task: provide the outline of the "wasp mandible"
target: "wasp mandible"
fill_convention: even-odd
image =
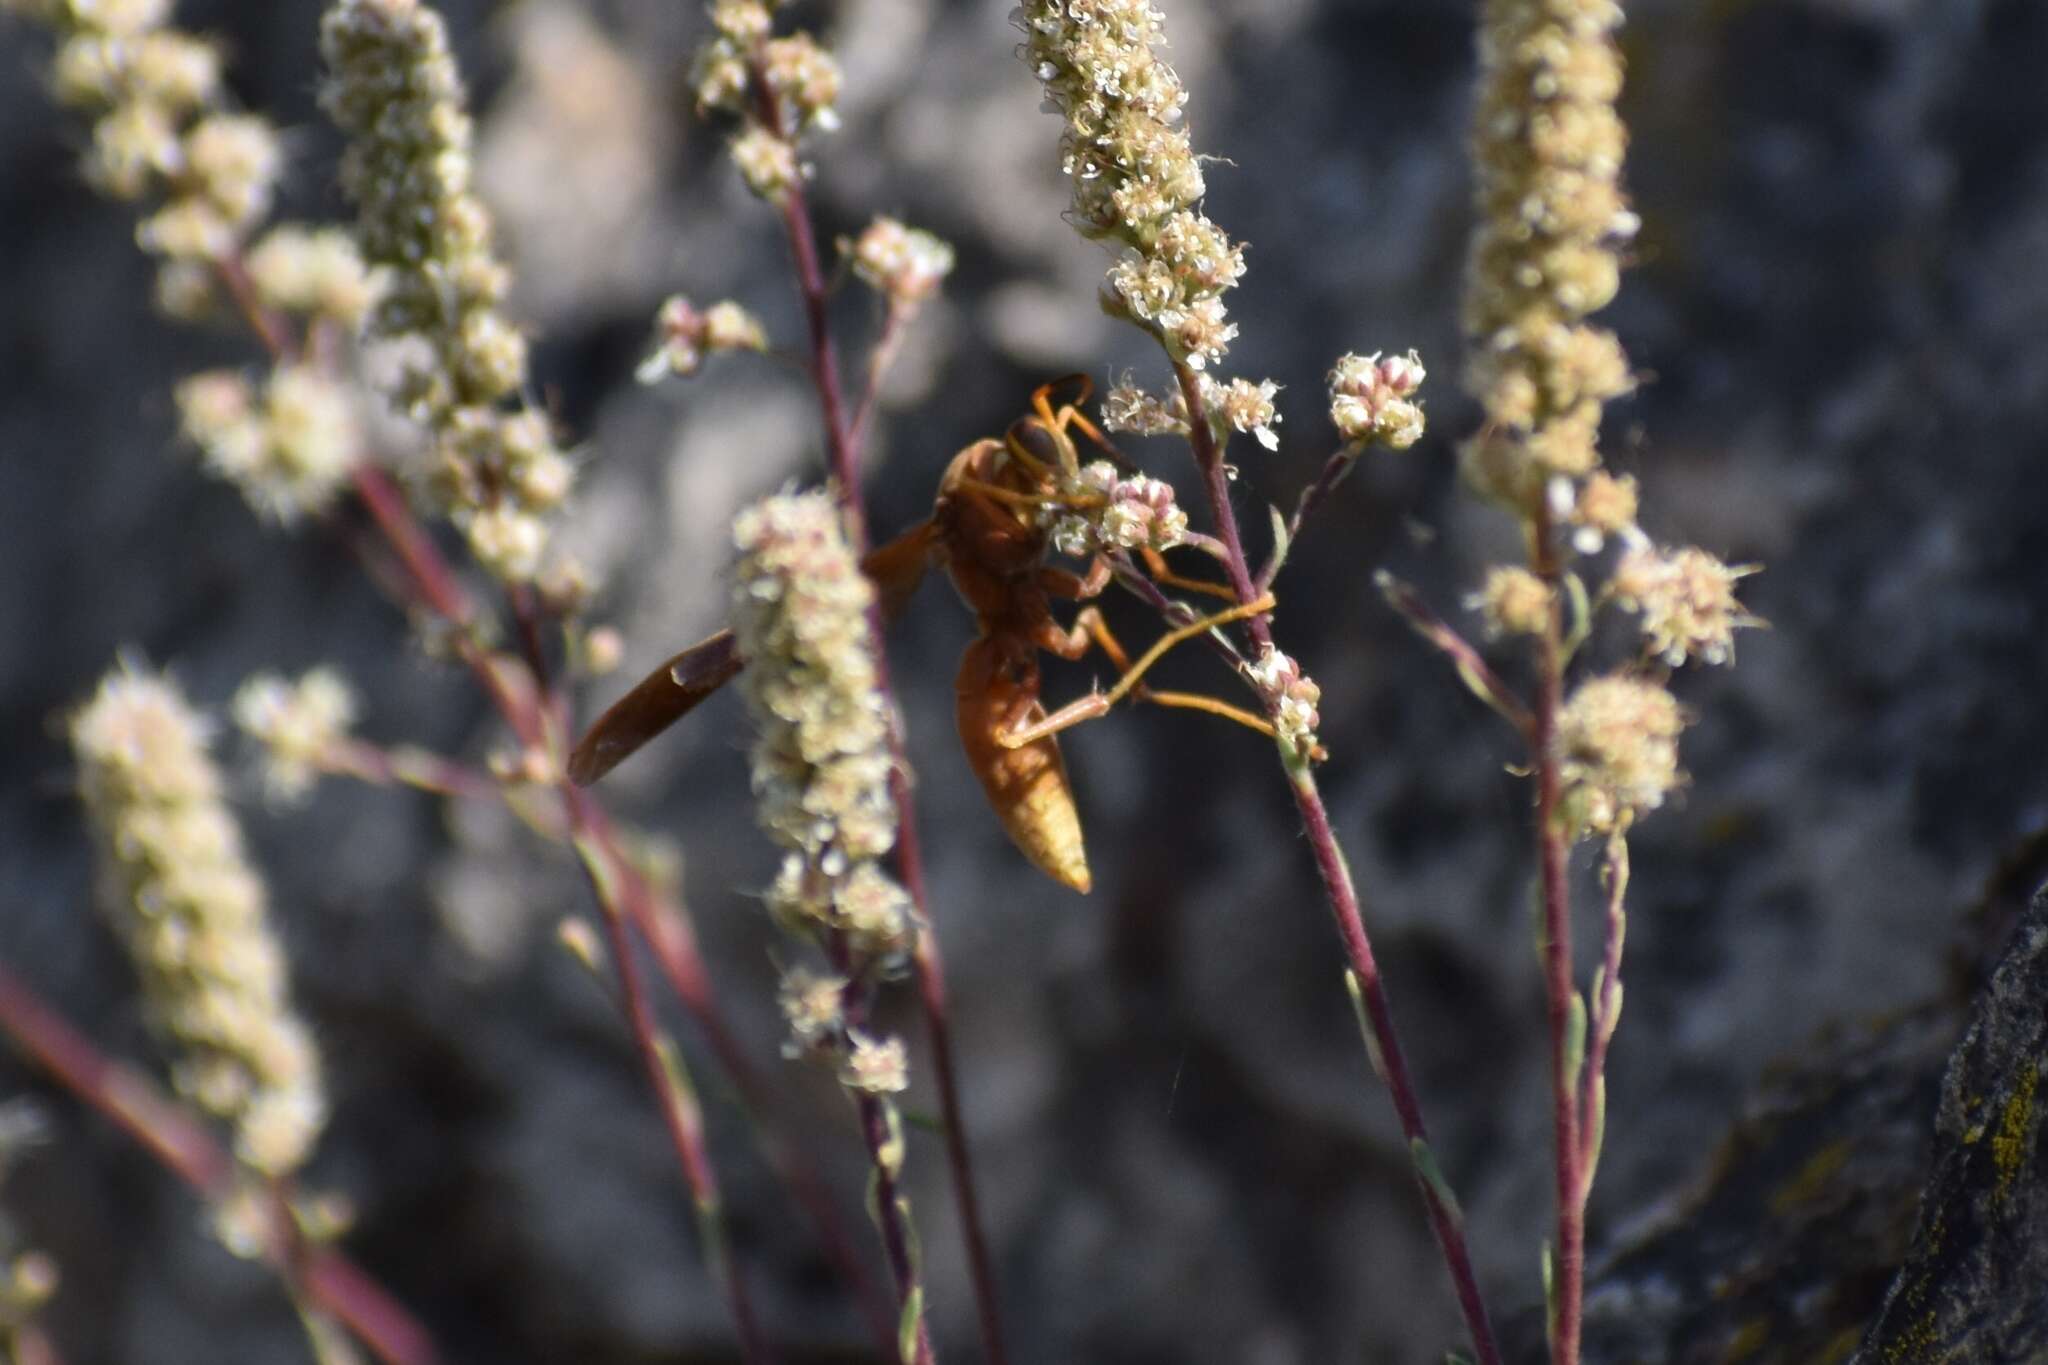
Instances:
[[[1085,375],[1044,384],[1033,393],[1031,413],[1015,422],[1002,439],[979,439],[954,455],[942,477],[931,516],[868,554],[861,565],[875,585],[883,618],[898,619],[930,569],[942,567],[976,620],[977,634],[964,651],[955,679],[955,719],[965,756],[1008,835],[1031,862],[1061,884],[1085,893],[1092,884],[1081,827],[1056,735],[1060,730],[1105,713],[1126,695],[1158,704],[1205,710],[1272,735],[1265,718],[1205,695],[1147,689],[1142,676],[1173,644],[1274,607],[1272,595],[1212,613],[1168,632],[1133,663],[1092,604],[1083,606],[1070,627],[1061,627],[1051,608],[1055,599],[1091,603],[1115,572],[1108,558],[1097,552],[1080,574],[1049,562],[1048,511],[1100,506],[1102,495],[1083,488],[1073,431],[1112,449],[1079,409],[1093,388]],[[663,663],[597,719],[571,755],[569,774],[579,784],[591,784],[738,674],[744,663],[730,630],[722,630]],[[1099,647],[1121,673],[1116,684],[1048,713],[1041,700],[1040,651],[1075,661]],[[1228,598],[1228,588],[1171,573],[1157,552],[1145,554],[1156,581]],[[1073,386],[1073,399],[1055,407],[1055,391]]]

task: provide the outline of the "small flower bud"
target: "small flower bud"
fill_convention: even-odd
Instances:
[[[1320,690],[1291,657],[1266,644],[1256,661],[1246,666],[1248,676],[1266,699],[1281,741],[1299,753],[1309,753],[1315,749],[1315,734],[1320,722],[1319,712]]]
[[[259,674],[247,680],[237,692],[230,709],[238,727],[266,748],[265,786],[272,798],[285,803],[301,799],[317,780],[333,747],[345,738],[356,714],[356,697],[344,678],[335,670],[322,667],[306,673],[295,685],[277,674]]]
[[[1520,567],[1495,567],[1489,571],[1483,589],[1467,599],[1467,604],[1481,612],[1488,638],[1497,638],[1506,635],[1539,635],[1547,629],[1551,618],[1553,600],[1551,590],[1536,574]]]
[[[733,161],[751,191],[763,199],[778,204],[802,181],[805,175],[793,143],[763,126],[750,123],[730,140],[729,148]]]
[[[909,228],[892,217],[875,219],[850,246],[842,240],[841,249],[851,258],[855,274],[898,307],[913,307],[934,294],[954,266],[953,248],[929,232]]]
[[[778,992],[778,1003],[791,1032],[790,1053],[798,1055],[836,1039],[843,1027],[843,1000],[848,981],[842,976],[816,973],[799,966],[785,971]]]
[[[1328,375],[1331,420],[1346,441],[1354,444],[1378,443],[1399,451],[1413,445],[1424,432],[1425,418],[1420,405],[1410,400],[1427,375],[1415,351],[1403,356],[1345,354]]]
[[[1221,427],[1252,434],[1263,447],[1270,451],[1278,451],[1279,439],[1273,429],[1281,420],[1272,400],[1280,388],[1274,381],[1265,380],[1255,383],[1241,378],[1219,383],[1203,375],[1202,386],[1203,396],[1213,421]]]
[[[1558,741],[1563,756],[1564,806],[1584,831],[1601,833],[1625,831],[1636,816],[1660,806],[1668,793],[1682,780],[1677,757],[1677,739],[1685,724],[1685,715],[1668,690],[1654,682],[1624,675],[1611,675],[1582,683],[1572,694],[1559,716]]]
[[[902,1092],[908,1085],[907,1051],[901,1038],[892,1036],[880,1041],[855,1031],[851,1036],[851,1050],[842,1063],[840,1079],[848,1088],[871,1095],[888,1095]]]

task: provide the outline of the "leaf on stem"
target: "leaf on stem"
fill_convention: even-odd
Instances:
[[[1354,972],[1348,968],[1343,971],[1347,989],[1372,1069],[1382,1084],[1389,1084],[1385,1060],[1369,1022],[1360,981]]]
[[[1410,1140],[1411,1158],[1418,1174],[1453,1225],[1462,1225],[1462,1210],[1448,1182],[1443,1175],[1431,1148],[1425,1139],[1417,1137]]]
[[[1544,1295],[1547,1339],[1555,1342],[1558,1320],[1558,1304],[1554,1260],[1551,1245],[1546,1238],[1541,1247],[1541,1279]]]
[[[1288,520],[1277,507],[1269,504],[1269,511],[1273,534],[1273,542],[1268,564],[1261,575],[1261,586],[1269,586],[1284,566],[1292,545]]]
[[[923,1314],[923,1288],[921,1284],[913,1284],[904,1300],[899,1320],[898,1333],[898,1349],[901,1360],[907,1365],[917,1359],[917,1346]]]
[[[1569,1093],[1577,1090],[1585,1059],[1588,1023],[1587,1009],[1584,995],[1574,989],[1568,1001],[1564,1052],[1565,1084]]]
[[[1606,1113],[1606,1093],[1604,1073],[1591,1076],[1585,1120],[1586,1138],[1584,1168],[1581,1175],[1580,1199],[1582,1206],[1589,1196],[1603,1145]]]

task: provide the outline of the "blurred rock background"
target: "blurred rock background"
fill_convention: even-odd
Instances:
[[[1736,670],[1685,679],[1692,788],[1636,838],[1625,1018],[1611,1061],[1609,1134],[1592,1213],[1596,1248],[1649,1223],[1702,1170],[1772,1058],[1800,1053],[1824,1023],[1900,1013],[1943,989],[1948,961],[1981,947],[1966,910],[2007,851],[2048,822],[2047,589],[2048,11],[2027,0],[1636,0],[1627,40],[1641,258],[1609,320],[1650,382],[1609,418],[1611,463],[1641,477],[1651,533],[1768,566],[1746,595],[1774,629],[1744,638]],[[1021,1362],[1435,1361],[1456,1323],[1388,1105],[1366,1070],[1311,868],[1266,746],[1194,717],[1129,711],[1067,740],[1098,873],[1093,897],[1070,897],[1025,869],[980,801],[950,738],[950,671],[970,623],[937,586],[892,642],[911,720],[923,826],[1014,1357]],[[1215,154],[1208,212],[1252,245],[1233,363],[1286,385],[1282,453],[1240,444],[1242,512],[1292,499],[1328,450],[1320,376],[1341,350],[1421,349],[1433,433],[1407,456],[1372,459],[1314,523],[1280,582],[1286,640],[1325,688],[1326,793],[1360,882],[1441,1151],[1499,1311],[1533,1303],[1549,1198],[1540,998],[1525,907],[1524,799],[1505,734],[1376,600],[1368,575],[1388,565],[1451,607],[1507,545],[1508,525],[1458,493],[1451,449],[1473,418],[1456,385],[1473,5],[1441,0],[1169,0],[1169,27],[1199,149]],[[433,1323],[456,1362],[710,1362],[737,1358],[690,1236],[688,1204],[622,1033],[596,988],[551,945],[554,922],[584,905],[574,868],[493,813],[333,785],[300,811],[248,813],[331,1066],[338,1115],[313,1175],[358,1203],[357,1252]],[[249,671],[338,662],[365,692],[365,733],[480,756],[492,735],[463,679],[419,656],[335,533],[268,534],[173,446],[169,387],[186,371],[250,356],[242,340],[158,321],[127,216],[80,186],[72,162],[83,132],[43,99],[39,36],[0,26],[0,745],[0,955],[117,1054],[152,1057],[125,969],[92,913],[89,855],[53,723],[125,646],[173,666],[195,697],[218,706]],[[631,676],[721,620],[728,517],[740,501],[818,469],[814,414],[789,367],[736,361],[650,392],[630,380],[664,294],[741,298],[787,343],[801,335],[779,234],[690,115],[681,74],[702,16],[668,0],[445,4],[479,107],[484,190],[499,212],[546,398],[588,454],[577,542],[604,569]],[[1104,257],[1064,227],[1054,139],[1001,4],[850,0],[819,11],[846,70],[845,128],[822,149],[818,205],[828,235],[894,212],[955,242],[961,267],[892,375],[870,494],[881,530],[919,517],[951,450],[1008,422],[1034,383],[1066,371],[1156,373],[1144,346],[1093,308]],[[40,1095],[57,1140],[17,1164],[4,1205],[66,1275],[48,1320],[75,1365],[302,1360],[297,1324],[268,1277],[215,1249],[185,1191],[18,1064],[0,1056],[0,1095]],[[688,901],[759,1058],[774,1065],[772,936],[755,896],[774,860],[749,823],[737,699],[723,698],[610,780],[621,808],[684,846]],[[791,1360],[865,1360],[864,1339],[729,1109],[711,1105],[735,1236]],[[333,136],[315,110],[313,0],[187,0],[180,21],[229,41],[239,96],[291,130],[291,214],[337,217]],[[942,1354],[973,1359],[971,1311],[937,1141],[921,1136],[911,1162]],[[792,1072],[788,1118],[850,1157],[843,1105]],[[1094,663],[1053,671],[1053,696],[1086,689]],[[850,337],[872,320],[852,289],[840,312]],[[1140,455],[1168,475],[1185,459],[1164,443]],[[1193,651],[1174,676],[1223,685]]]

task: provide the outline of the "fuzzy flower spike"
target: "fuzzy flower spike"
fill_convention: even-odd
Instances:
[[[95,697],[70,720],[70,738],[80,766],[80,789],[100,839],[109,911],[140,973],[154,1023],[177,1045],[173,1082],[183,1095],[233,1127],[241,1161],[264,1177],[286,1177],[301,1167],[325,1123],[326,1108],[317,1049],[289,1002],[285,960],[269,921],[265,887],[244,854],[240,830],[224,802],[222,777],[208,752],[205,724],[169,681],[126,665],[105,677]]]
[[[1067,119],[1062,144],[1063,168],[1073,182],[1072,218],[1083,235],[1120,244],[1125,250],[1109,275],[1104,306],[1153,332],[1175,360],[1198,372],[1221,360],[1236,332],[1222,297],[1244,273],[1243,248],[1199,211],[1206,184],[1181,116],[1188,96],[1177,75],[1157,50],[1163,43],[1163,14],[1144,0],[1029,0],[1018,13],[1027,35],[1026,56],[1046,90],[1048,102]]]
[[[1626,358],[1615,335],[1584,320],[1610,303],[1618,289],[1622,252],[1639,227],[1620,186],[1627,133],[1614,107],[1623,75],[1612,33],[1623,17],[1615,0],[1490,0],[1481,25],[1482,88],[1475,144],[1480,176],[1480,224],[1470,258],[1465,323],[1474,343],[1467,384],[1484,405],[1490,432],[1468,450],[1467,477],[1481,492],[1526,511],[1548,495],[1552,479],[1581,480],[1599,464],[1596,442],[1603,405],[1634,385]]]
[[[434,493],[481,563],[505,580],[531,581],[546,565],[550,517],[565,502],[573,482],[573,466],[556,445],[546,417],[522,402],[528,372],[526,340],[501,311],[510,275],[493,251],[491,217],[472,189],[471,124],[441,16],[418,0],[334,0],[321,23],[322,51],[328,70],[321,103],[351,140],[343,168],[343,185],[359,206],[358,235],[364,259],[388,269],[388,292],[373,312],[372,332],[386,339],[404,339],[423,352],[397,395],[408,413],[428,428],[435,442]]]

